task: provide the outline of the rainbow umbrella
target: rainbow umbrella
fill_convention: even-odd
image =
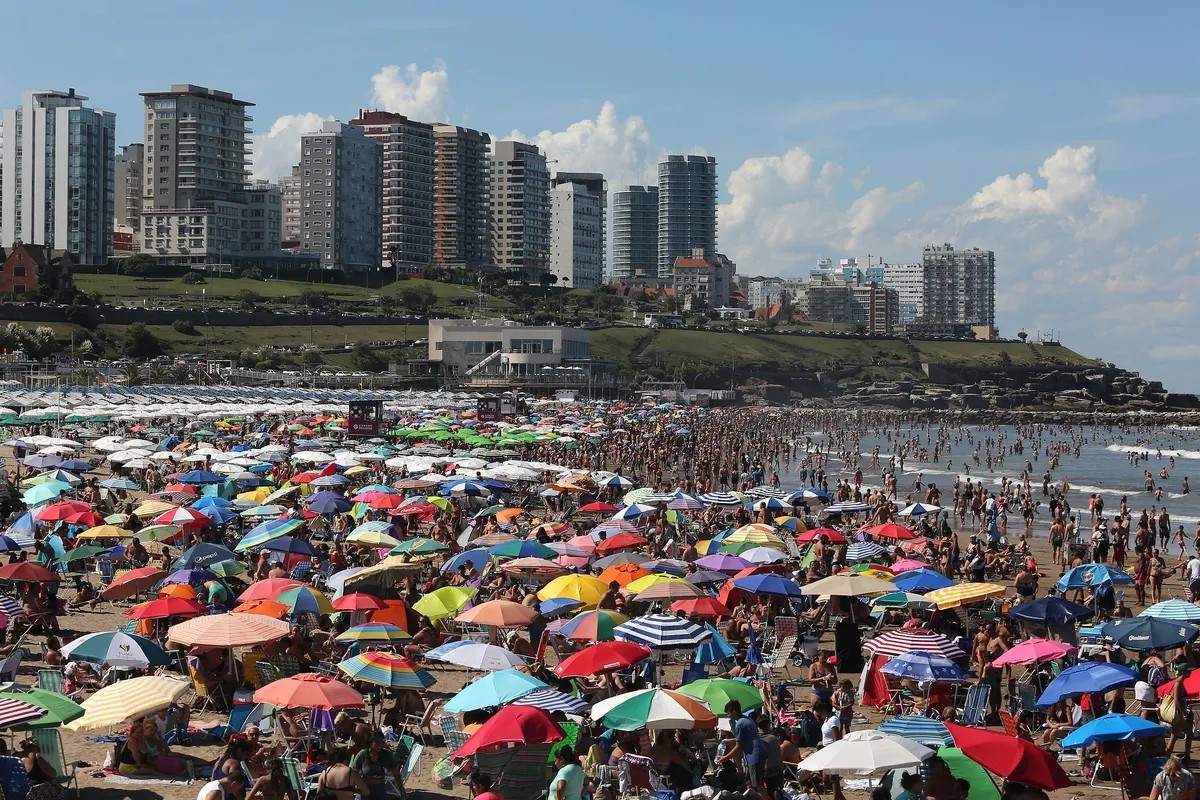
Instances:
[[[597,610],[584,612],[573,618],[561,628],[560,634],[571,640],[588,642],[611,641],[615,639],[613,628],[630,620],[627,616],[610,610]]]
[[[322,593],[305,584],[282,591],[272,599],[290,608],[293,614],[307,613],[322,614],[333,614],[336,610],[330,600]]]
[[[304,526],[304,519],[273,519],[260,524],[249,531],[234,548],[236,552],[244,552],[253,548],[260,547],[276,539],[300,529]]]
[[[436,678],[407,658],[388,652],[373,651],[361,654],[338,664],[338,668],[349,678],[387,687],[422,690],[436,682]]]
[[[398,641],[412,639],[410,635],[398,626],[385,623],[367,623],[352,627],[335,637],[337,641]]]

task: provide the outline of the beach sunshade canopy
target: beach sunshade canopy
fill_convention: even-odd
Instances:
[[[1170,732],[1169,727],[1134,716],[1117,713],[1109,713],[1084,724],[1069,733],[1062,741],[1062,747],[1071,749],[1087,747],[1096,742],[1123,741],[1141,738],[1148,738],[1165,735]]]
[[[880,669],[884,673],[921,682],[961,683],[967,678],[966,674],[959,666],[949,659],[937,654],[920,651],[912,651],[892,658]]]
[[[467,685],[445,704],[444,709],[449,712],[458,713],[485,708],[503,706],[518,698],[536,691],[549,688],[547,684],[532,676],[516,670],[508,669],[491,672]]]
[[[208,608],[194,599],[167,596],[159,598],[134,606],[125,612],[126,616],[134,620],[155,619],[161,619],[173,617],[191,617],[208,614]]]
[[[31,730],[60,727],[85,715],[85,709],[77,702],[58,693],[38,688],[32,688],[19,691],[0,693],[0,698],[17,700],[38,706],[44,713],[37,718],[11,725],[12,730]]]
[[[679,688],[678,692],[703,700],[717,715],[723,715],[727,703],[732,700],[738,701],[743,711],[763,706],[765,700],[761,690],[755,686],[728,678],[710,678],[694,681]]]
[[[288,578],[268,578],[254,582],[236,598],[243,603],[258,600],[270,600],[275,598],[280,592],[300,586],[301,582]]]
[[[708,595],[696,584],[681,578],[674,579],[658,582],[637,593],[635,599],[640,602],[663,600],[698,599]],[[633,586],[635,582],[630,582],[629,586]]]
[[[596,610],[581,613],[570,620],[559,630],[559,634],[570,640],[588,642],[613,641],[615,637],[613,632],[616,627],[629,621],[629,617],[611,610]]]
[[[1012,665],[1018,665],[1027,666],[1057,660],[1074,655],[1078,652],[1078,648],[1060,641],[1041,638],[1032,638],[1015,645],[1003,653],[992,662],[992,666],[997,667]]]
[[[478,592],[475,588],[452,586],[446,586],[424,595],[413,604],[413,608],[433,622],[457,615]]]
[[[44,582],[53,582],[61,580],[59,575],[39,565],[29,562],[19,562],[0,566],[0,579],[21,582],[39,583]]]
[[[466,758],[484,750],[506,746],[521,746],[550,743],[560,741],[566,737],[566,733],[543,708],[513,703],[503,707],[479,727],[457,751],[450,755],[452,759]]]
[[[650,648],[644,645],[623,641],[611,641],[598,643],[570,655],[553,668],[553,673],[561,678],[589,677],[628,667],[651,656],[652,652]]]
[[[154,641],[140,636],[116,631],[105,631],[85,635],[70,642],[62,648],[62,654],[68,660],[77,660],[95,664],[106,664],[120,668],[145,668],[153,666],[164,666],[172,663],[173,657]]]
[[[382,642],[407,640],[412,638],[404,629],[392,624],[377,622],[369,622],[364,624],[353,626],[335,637],[335,640],[344,642],[351,641]]]
[[[704,703],[692,696],[675,691],[653,688],[626,693],[594,703],[591,710],[591,717],[609,729],[631,731],[643,729],[654,730],[674,729],[683,730],[716,728],[718,718]]]
[[[965,658],[966,654],[952,640],[941,634],[923,630],[905,630],[901,629],[887,632],[864,642],[863,647],[874,655],[894,657],[917,651],[937,654],[952,660]]]
[[[458,665],[474,670],[485,671],[496,671],[516,668],[526,663],[524,659],[508,650],[499,646],[466,640],[460,640],[441,645],[426,652],[425,656],[430,659]]]
[[[1107,691],[1114,688],[1132,685],[1137,679],[1137,673],[1128,667],[1104,662],[1083,662],[1063,671],[1049,683],[1037,700],[1037,706],[1042,709],[1068,697]]]
[[[875,608],[913,608],[925,610],[931,610],[937,607],[936,602],[928,600],[925,596],[909,592],[897,591],[874,598],[871,602],[871,606]]]
[[[1163,620],[1170,620],[1194,623],[1200,622],[1200,607],[1193,603],[1177,599],[1169,599],[1146,608],[1139,616],[1154,617]]]
[[[877,728],[880,732],[909,739],[928,746],[938,745],[948,747],[953,745],[953,740],[945,725],[939,720],[935,720],[920,714],[910,714],[894,717],[885,721]]]
[[[1101,629],[1104,636],[1111,639],[1117,646],[1136,651],[1144,651],[1156,648],[1161,649],[1169,649],[1194,641],[1200,634],[1200,627],[1184,622],[1148,616],[1139,616],[1127,619],[1115,619],[1105,624]]]
[[[1056,584],[1056,588],[1060,591],[1090,587],[1095,587],[1109,584],[1113,585],[1132,584],[1134,580],[1133,576],[1122,570],[1107,564],[1091,563],[1072,568],[1062,576]]]
[[[945,610],[1004,595],[1009,590],[1004,585],[989,583],[961,583],[956,585],[931,591],[925,595],[928,599],[937,603],[939,609]]]
[[[802,586],[801,593],[807,595],[860,596],[888,593],[895,591],[901,587],[889,581],[852,572],[833,575]]]
[[[991,772],[1006,779],[1038,788],[1049,792],[1072,785],[1070,780],[1056,760],[1055,755],[1030,741],[1005,734],[946,722],[946,726],[954,740],[955,744],[965,755]]]
[[[893,580],[894,588],[902,591],[920,593],[956,586],[956,582],[942,574],[931,569],[917,569],[904,572]]]
[[[310,613],[320,615],[332,614],[336,610],[327,596],[321,592],[307,585],[300,585],[280,592],[273,600],[290,608],[293,614]]]
[[[338,664],[338,669],[351,679],[386,687],[423,690],[437,681],[429,672],[419,667],[409,659],[393,653],[378,651],[371,651],[356,656]]]
[[[913,740],[873,730],[862,730],[849,733],[842,739],[822,749],[800,762],[799,769],[814,772],[824,772],[843,775],[865,775],[895,769],[914,768],[934,754],[933,750]]]
[[[291,627],[288,623],[261,615],[245,614],[218,614],[198,617],[171,626],[168,632],[168,640],[187,646],[234,647],[250,646],[282,638],[290,633]]]
[[[105,600],[115,600],[128,598],[140,593],[148,591],[158,584],[168,573],[162,570],[151,567],[142,567],[130,571],[118,577],[102,590],[101,595]]]
[[[352,593],[333,600],[332,605],[336,611],[373,611],[387,608],[386,604],[379,598],[373,595],[362,593]]]
[[[164,676],[141,676],[118,681],[102,688],[81,703],[85,715],[63,725],[69,730],[84,731],[115,727],[157,712],[177,702],[193,688],[190,681]]]
[[[579,697],[552,689],[547,689],[534,692],[512,701],[514,705],[533,706],[549,712],[561,712],[565,714],[582,715],[590,709],[590,703]]]
[[[456,621],[469,624],[486,625],[502,628],[526,627],[534,623],[539,615],[537,609],[507,600],[491,600],[460,613],[455,617]]]
[[[1008,610],[1008,617],[1019,621],[1042,626],[1067,625],[1093,617],[1095,612],[1088,607],[1055,597],[1045,597],[1026,603],[1021,603]]]
[[[363,696],[349,685],[324,675],[309,673],[302,673],[267,684],[254,692],[253,699],[255,703],[267,703],[278,708],[303,708],[328,710],[364,707],[365,703]]]
[[[560,576],[551,581],[537,592],[538,599],[543,601],[552,599],[565,598],[581,601],[589,608],[594,608],[608,591],[608,585],[593,576],[580,574]]]
[[[711,633],[706,627],[673,615],[659,614],[652,614],[637,618],[618,626],[614,630],[615,637],[620,640],[640,644],[655,650],[693,650],[710,637]]]
[[[757,594],[785,597],[803,597],[800,587],[795,582],[777,574],[767,573],[737,578],[733,578],[733,584],[738,588]]]
[[[7,730],[23,724],[38,721],[46,715],[46,709],[35,703],[20,699],[0,695],[0,730]]]

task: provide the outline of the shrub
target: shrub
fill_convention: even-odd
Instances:
[[[206,283],[206,279],[203,273],[196,271],[190,271],[182,277],[183,283],[193,285],[203,284]]]

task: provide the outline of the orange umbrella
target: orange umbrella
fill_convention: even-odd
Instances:
[[[286,622],[255,614],[218,614],[198,617],[171,626],[168,632],[168,640],[187,646],[199,645],[213,647],[227,647],[250,646],[281,638],[291,633],[291,626]]]
[[[238,601],[245,602],[272,599],[283,591],[302,585],[300,581],[293,580],[289,578],[270,578],[255,582],[238,596]]]
[[[598,579],[607,584],[616,581],[623,589],[628,583],[653,573],[636,564],[628,563],[618,563],[607,568],[598,575]]]
[[[510,627],[515,628],[531,625],[539,615],[538,611],[530,607],[514,602],[503,600],[492,600],[464,611],[456,617],[457,621],[471,624],[488,625],[504,628]]]
[[[158,597],[171,597],[196,600],[197,596],[195,589],[188,584],[169,584],[158,590]]]
[[[385,608],[369,613],[369,622],[391,624],[409,633],[408,606],[403,600],[384,600]]]
[[[527,513],[524,508],[510,508],[497,512],[495,515],[498,521],[505,522],[509,522],[518,517]]]
[[[281,620],[290,615],[291,609],[285,605],[272,600],[254,600],[242,604],[233,609],[231,613],[250,614]]]
[[[101,597],[106,600],[114,600],[125,599],[150,589],[168,576],[168,572],[151,567],[142,567],[130,571],[118,577],[101,591]]]
[[[335,709],[352,708],[363,708],[365,704],[363,696],[347,684],[324,675],[309,673],[302,673],[294,676],[275,681],[257,690],[252,697],[255,703],[269,703],[279,708]]]

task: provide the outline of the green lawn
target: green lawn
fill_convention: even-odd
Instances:
[[[1003,363],[1003,355],[1007,354],[1009,364],[1016,366],[1031,366],[1057,363],[1072,366],[1095,365],[1095,360],[1086,358],[1065,347],[1013,342],[923,341],[913,340],[912,344],[922,361],[937,364],[952,364],[960,366],[995,366]]]

